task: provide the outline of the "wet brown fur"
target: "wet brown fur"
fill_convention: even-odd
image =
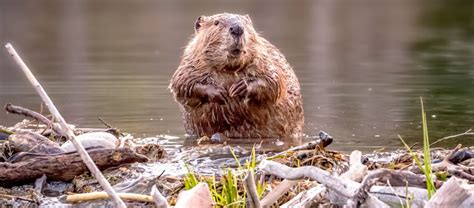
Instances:
[[[179,67],[171,78],[170,89],[181,108],[187,134],[199,136],[210,136],[215,133],[223,133],[230,138],[296,137],[301,136],[304,121],[302,101],[299,83],[294,71],[280,51],[256,32],[248,15],[244,16],[224,13],[206,17],[202,15],[196,22],[196,32],[186,47]],[[245,32],[239,42],[229,34],[229,24],[231,20],[240,22],[243,26]],[[238,56],[232,56],[230,49],[241,46],[242,53]]]

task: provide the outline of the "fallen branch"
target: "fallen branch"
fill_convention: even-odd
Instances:
[[[409,207],[424,207],[425,203],[428,199],[427,189],[421,188],[401,186],[396,187],[380,186],[372,186],[370,189],[370,193],[376,197],[380,200],[392,207],[402,207],[402,206]],[[409,203],[408,205],[405,203]]]
[[[105,192],[89,192],[91,193],[74,194],[65,196],[64,200],[69,203],[73,203],[89,201],[104,199],[110,199],[109,195]],[[139,194],[129,193],[117,193],[120,198],[126,200],[136,201],[141,202],[149,202],[153,203],[154,202],[152,196]]]
[[[289,201],[281,206],[281,208],[300,207],[314,207],[314,202],[318,202],[323,200],[327,189],[324,185],[321,184],[317,186],[306,191],[300,193]]]
[[[60,113],[41,85],[10,43],[7,43],[5,46],[10,54],[23,71],[28,79],[42,99],[47,106],[49,110],[53,116],[53,119],[59,121],[63,135],[65,135],[68,140],[72,141],[83,161],[91,172],[95,177],[99,183],[104,189],[112,198],[116,205],[121,208],[126,208],[126,205],[124,203],[115,192],[112,187],[105,178],[94,163],[84,148],[75,138],[75,136],[71,129],[68,126],[65,120]]]
[[[60,153],[64,152],[59,146],[58,144],[52,141],[38,133],[23,131],[11,135],[8,139],[8,144],[11,149],[14,153],[24,152],[37,153],[51,154]]]
[[[88,170],[87,168],[77,153],[67,153],[69,154],[45,155],[34,155],[27,159],[16,163],[7,163],[9,162],[0,163],[0,186],[10,186],[24,183],[32,181],[40,177],[44,174],[51,180],[70,181],[76,176],[81,174]],[[90,150],[89,153],[100,169],[104,169],[117,166],[123,164],[138,162],[146,162],[147,158],[134,152],[128,148],[121,148],[119,149],[98,149]]]
[[[426,177],[423,175],[418,175],[413,173],[409,171],[398,170],[384,169],[377,169],[379,170],[372,171],[366,176],[362,182],[362,187],[360,188],[367,192],[371,187],[377,183],[381,182],[388,183],[392,186],[407,186],[413,187],[426,188]],[[441,181],[434,181],[435,185],[437,188],[441,187],[442,183]]]
[[[54,123],[43,115],[39,113],[29,109],[11,104],[12,103],[7,103],[4,107],[4,109],[8,112],[13,114],[17,114],[32,118],[46,125],[47,126],[51,126],[55,133],[59,135],[62,135],[61,127],[58,124]]]
[[[287,192],[298,183],[298,180],[287,180],[285,179],[276,187],[263,198],[260,202],[261,206],[264,207],[271,207],[281,196]]]
[[[248,198],[248,207],[255,208],[261,208],[260,201],[258,197],[258,193],[256,187],[253,173],[251,172],[253,171],[248,170],[246,175],[243,181],[247,194]]]
[[[275,162],[266,160],[262,160],[259,165],[260,169],[269,173],[285,179],[292,180],[298,180],[307,177],[317,181],[322,184],[324,184],[327,188],[339,193],[343,196],[350,198],[354,195],[356,189],[358,188],[359,184],[355,182],[347,180],[343,180],[338,178],[319,168],[311,166],[306,166],[295,168],[291,168],[285,165]]]

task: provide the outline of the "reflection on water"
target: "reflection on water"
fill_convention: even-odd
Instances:
[[[189,1],[83,1],[65,2],[57,0],[37,1],[7,1],[0,1],[0,42],[11,41],[26,60],[68,121],[83,126],[100,126],[99,117],[124,130],[136,133],[136,136],[164,134],[182,136],[184,132],[178,108],[167,89],[168,81],[178,64],[183,49],[193,31],[193,22],[199,15],[229,12],[250,14],[257,29],[286,55],[300,79],[304,98],[306,133],[311,136],[322,130],[329,132],[335,139],[334,147],[340,149],[369,149],[400,146],[397,133],[411,142],[421,141],[419,96],[424,96],[432,140],[440,137],[462,132],[474,126],[474,28],[473,1],[466,0],[421,2],[408,0],[347,2],[339,0],[303,1],[207,1],[201,2]],[[0,104],[8,102],[38,110],[40,99],[6,53],[2,51],[0,55]],[[10,125],[19,120],[17,116],[0,113],[0,124]],[[474,145],[473,138],[460,138],[443,143],[449,145],[461,142],[467,145]]]

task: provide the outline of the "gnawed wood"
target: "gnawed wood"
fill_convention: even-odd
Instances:
[[[90,201],[102,199],[108,199],[110,198],[106,192],[92,192],[90,193],[74,194],[65,196],[64,200],[69,203],[73,203]],[[140,194],[128,193],[117,193],[120,198],[126,200],[142,202],[154,202],[152,198],[152,196]]]

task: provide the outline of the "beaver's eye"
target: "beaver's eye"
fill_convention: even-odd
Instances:
[[[214,23],[214,25],[217,25],[215,26],[219,25],[219,21],[217,20],[215,20]]]

